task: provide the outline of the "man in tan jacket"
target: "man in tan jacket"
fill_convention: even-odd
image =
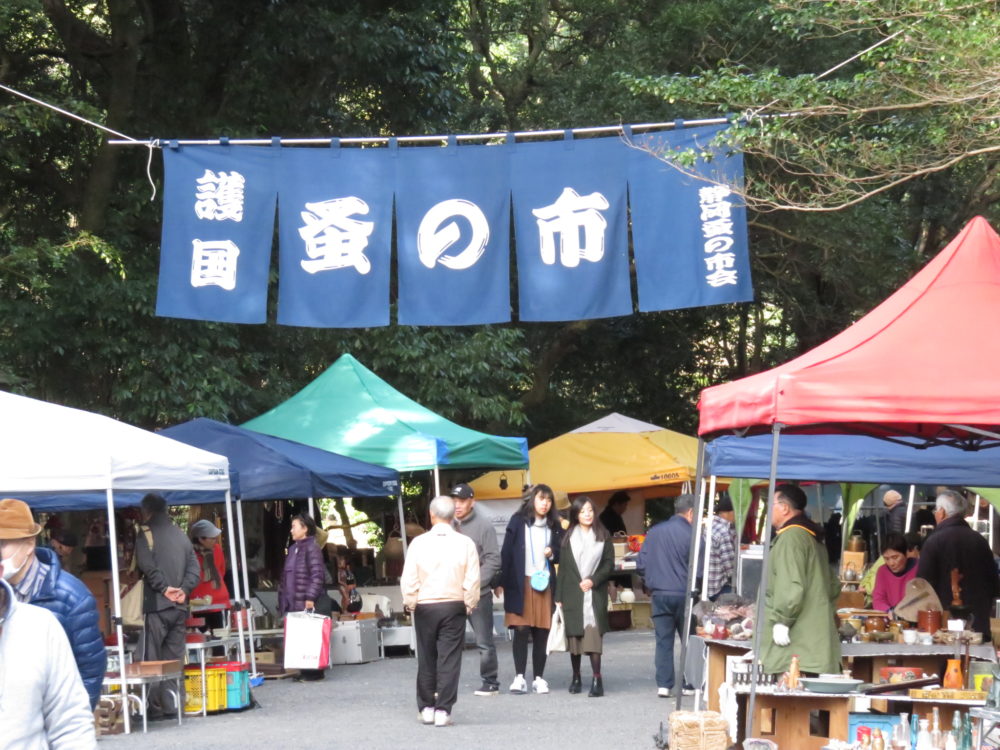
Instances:
[[[480,593],[480,577],[478,553],[472,540],[454,530],[452,523],[455,512],[454,500],[447,496],[438,496],[430,504],[431,529],[413,540],[408,549],[401,582],[404,606],[412,612],[417,643],[418,668],[417,677],[417,698],[420,721],[442,728],[451,724],[451,711],[456,702],[467,616],[478,604]]]

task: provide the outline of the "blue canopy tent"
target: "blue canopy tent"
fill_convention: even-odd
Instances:
[[[901,437],[891,441],[861,435],[821,434],[807,435],[791,434],[782,437],[782,449],[778,456],[776,475],[786,480],[809,480],[833,482],[904,484],[954,485],[987,487],[1000,487],[1000,447],[993,446],[974,451],[961,451],[947,445],[931,445],[914,438]],[[737,436],[727,435],[705,444],[705,472],[707,476],[754,478],[767,477],[770,471],[772,441],[770,435]],[[851,525],[861,496],[844,496],[844,519],[846,527]],[[911,490],[907,523],[912,513],[913,495]],[[734,497],[734,505],[747,505]],[[741,506],[739,516],[745,514],[746,508]],[[870,488],[864,487],[859,490],[862,495]]]
[[[189,445],[227,457],[238,482],[233,482],[241,547],[244,591],[248,597],[243,606],[249,606],[250,593],[242,505],[242,500],[262,500],[282,498],[308,498],[311,504],[314,497],[353,497],[399,495],[399,475],[397,471],[284,439],[267,435],[206,418],[196,419],[161,430],[159,434]],[[251,637],[251,669],[256,672],[255,651]],[[177,503],[178,497],[168,496],[170,502]]]
[[[372,497],[395,495],[399,489],[399,473],[394,470],[295,442],[205,418],[198,418],[158,431],[160,435],[228,457],[230,469],[238,475],[238,490],[234,488],[234,494],[246,500],[323,497]]]
[[[896,442],[858,435],[819,434],[782,436],[776,474],[784,479],[942,485],[974,485],[1000,488],[1000,446],[976,451],[961,451],[945,445],[923,447],[922,440],[901,438]],[[723,436],[705,444],[706,475],[749,478],[766,477],[770,470],[772,437],[765,434],[746,437]]]

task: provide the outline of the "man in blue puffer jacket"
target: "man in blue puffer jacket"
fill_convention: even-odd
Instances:
[[[76,663],[90,698],[92,708],[96,706],[106,668],[106,653],[99,625],[99,617],[94,599],[87,587],[78,579],[62,569],[58,556],[52,549],[37,547],[37,536],[41,529],[32,517],[29,506],[20,500],[0,499],[0,538],[12,540],[4,545],[3,576],[13,588],[17,599],[47,609],[54,614],[68,637]]]

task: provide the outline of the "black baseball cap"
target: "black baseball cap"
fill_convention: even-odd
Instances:
[[[471,486],[466,483],[459,483],[452,488],[449,494],[452,497],[462,499],[469,499],[474,498],[474,492]]]

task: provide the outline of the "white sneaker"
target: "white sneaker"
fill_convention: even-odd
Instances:
[[[548,684],[543,678],[539,677],[535,677],[532,684],[532,688],[535,693],[542,694],[546,694],[550,692]]]
[[[515,676],[515,677],[509,688],[509,692],[513,694],[524,694],[528,692],[527,684],[524,676],[519,674]]]
[[[665,698],[670,698],[670,688],[661,687],[657,689],[657,693],[658,697]]]
[[[685,696],[690,696],[694,695],[695,691],[693,688],[682,688],[682,695]]]
[[[443,710],[435,710],[433,717],[433,722],[435,727],[445,727],[451,725],[452,721],[449,713]]]
[[[422,709],[419,715],[419,719],[423,724],[428,725],[433,724],[435,720],[435,709],[432,707],[426,707]]]

